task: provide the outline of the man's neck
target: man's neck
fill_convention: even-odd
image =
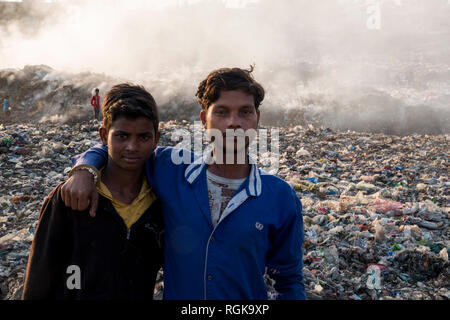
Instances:
[[[142,183],[142,174],[143,170],[135,171],[130,171],[124,170],[108,162],[102,173],[102,181],[108,188],[114,198],[119,201],[124,203],[129,204],[138,196],[141,189]]]
[[[221,164],[214,163],[208,166],[208,170],[212,173],[216,175],[224,178],[233,179],[240,179],[248,177],[251,171],[251,167],[248,162],[248,158],[246,156],[244,164],[236,164],[236,159],[234,159],[234,162],[230,164],[227,163]],[[213,154],[214,156],[214,151]]]

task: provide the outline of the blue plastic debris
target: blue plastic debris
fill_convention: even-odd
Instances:
[[[386,257],[390,257],[394,255],[394,252],[393,251],[389,251],[386,253]]]
[[[318,182],[318,179],[314,177],[312,178],[307,178],[307,181],[309,181],[315,184],[319,183]]]

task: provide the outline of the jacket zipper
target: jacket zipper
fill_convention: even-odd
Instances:
[[[126,240],[129,240],[130,238],[131,233],[131,229],[134,228],[139,225],[143,224],[146,221],[142,221],[141,216],[129,229],[126,225],[119,213],[115,210],[116,215],[120,221],[120,222],[126,231]]]
[[[129,240],[130,239],[131,229],[133,229],[140,225],[146,223],[147,221],[141,217],[143,217],[143,215],[129,228],[127,228],[127,238],[125,239]],[[118,216],[122,219],[120,216],[120,215]]]
[[[208,260],[209,245],[212,237],[215,231],[221,222],[225,220],[229,215],[229,214],[224,217],[220,219],[214,228],[210,235],[207,243],[205,260],[204,275],[204,300],[207,300],[206,293],[206,272]]]
[[[204,273],[204,300],[207,300],[206,293],[206,274],[208,259],[209,246],[212,236],[214,233],[214,232],[221,221],[220,220],[214,228],[210,235],[207,243],[206,252],[205,262]]]

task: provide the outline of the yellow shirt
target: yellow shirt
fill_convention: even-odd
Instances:
[[[100,177],[97,187],[99,194],[110,200],[116,210],[122,218],[128,229],[138,220],[157,198],[148,184],[147,180],[144,177],[141,189],[139,195],[135,198],[131,204],[126,204],[116,200],[113,197],[107,186],[101,181]]]

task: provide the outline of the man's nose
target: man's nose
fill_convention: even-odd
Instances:
[[[138,148],[138,143],[137,139],[129,139],[127,142],[126,146],[126,150],[129,151],[136,151]]]
[[[232,129],[237,129],[242,127],[241,120],[238,113],[237,112],[233,112],[230,115],[229,119],[228,117],[228,123],[227,128]]]

